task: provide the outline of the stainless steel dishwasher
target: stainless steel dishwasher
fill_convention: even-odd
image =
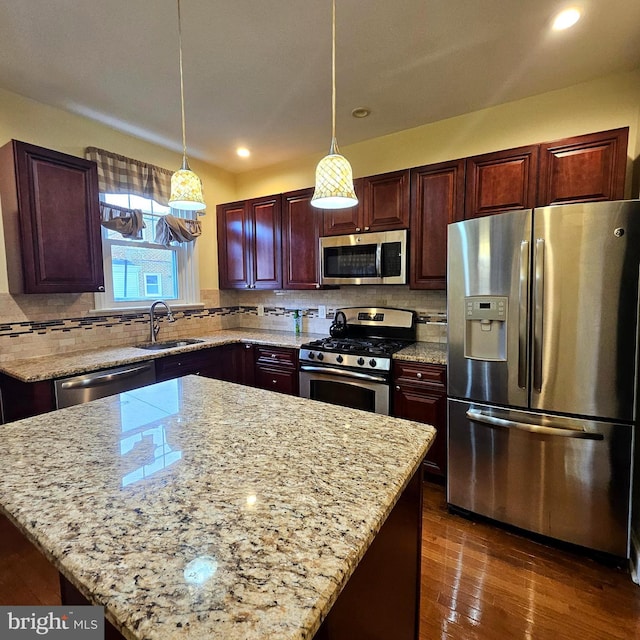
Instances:
[[[116,394],[151,384],[156,382],[155,362],[150,360],[119,367],[101,370],[56,380],[55,387],[56,405],[58,409],[87,402],[107,396]]]

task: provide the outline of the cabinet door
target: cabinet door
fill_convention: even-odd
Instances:
[[[333,210],[328,209],[323,211],[323,236],[344,235],[362,232],[364,227],[363,218],[363,178],[354,180],[354,189],[359,202],[356,206],[350,208]]]
[[[464,159],[416,168],[411,171],[411,196],[410,273],[410,289],[446,289],[447,252],[447,225],[462,219],[464,214]]]
[[[251,263],[249,255],[250,239],[247,235],[252,231],[245,202],[237,202],[217,206],[217,228],[218,248],[219,282],[220,289],[242,289],[249,288],[252,283],[250,276]]]
[[[67,293],[104,291],[97,168],[94,162],[13,140],[3,147],[0,157],[0,189],[2,193],[3,215],[7,253],[9,289],[12,293]]]
[[[537,183],[538,161],[539,148],[535,145],[466,158],[466,180],[465,215],[466,219],[521,209],[529,209],[535,206]]]
[[[410,192],[410,170],[399,171],[363,178],[363,207],[364,211],[362,231],[382,231],[409,228]]]
[[[258,198],[248,201],[249,220],[252,226],[251,239],[251,261],[252,267],[250,288],[263,289],[276,289],[282,287],[282,250],[281,227],[281,199],[279,195],[262,198]]]
[[[313,189],[307,189],[288,193],[282,195],[283,219],[282,239],[283,243],[283,289],[315,289],[320,287],[319,239],[321,234],[323,211],[311,206],[310,201],[313,195]]]
[[[298,350],[258,345],[254,347],[255,361],[255,386],[260,388],[267,389],[297,396],[299,391],[298,372]]]
[[[628,127],[619,129],[574,137],[540,145],[540,164],[538,198],[538,206],[581,202],[623,199],[627,157]]]
[[[425,470],[430,473],[445,478],[446,474],[447,449],[446,444],[446,367],[439,365],[434,365],[411,362],[394,361],[394,408],[393,412],[394,416],[419,422],[430,424],[436,428],[437,432],[436,438],[426,456],[424,462]]]
[[[165,356],[156,360],[156,379],[158,382],[168,380],[187,375],[199,375],[212,378],[221,379],[222,367],[218,348],[214,347],[213,348],[199,349],[194,351],[186,352]]]

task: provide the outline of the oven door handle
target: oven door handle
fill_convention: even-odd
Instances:
[[[337,368],[321,366],[300,365],[300,372],[310,372],[328,374],[376,382],[383,383],[387,383],[387,379],[382,376],[378,376],[369,374],[352,371],[348,371]]]

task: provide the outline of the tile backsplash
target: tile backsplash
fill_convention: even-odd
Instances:
[[[302,314],[302,331],[327,335],[336,309],[351,306],[382,306],[415,310],[418,316],[417,335],[421,341],[446,342],[446,294],[442,291],[414,291],[404,286],[362,286],[323,291],[232,291],[202,290],[201,295],[203,307],[175,311],[176,322],[170,324],[161,320],[161,339],[171,339],[202,335],[221,329],[238,328],[251,328],[294,331],[294,310]],[[94,313],[94,294],[14,295],[0,293],[0,362],[61,352],[70,352],[110,346],[130,345],[149,341],[149,314],[145,311]],[[326,318],[319,318],[319,307],[325,307]]]

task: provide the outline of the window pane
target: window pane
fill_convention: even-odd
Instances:
[[[133,245],[127,246],[112,244],[111,249],[111,256],[114,292],[113,296],[115,301],[123,301],[144,300],[146,296],[157,296],[168,299],[174,299],[178,298],[177,262],[175,252],[171,250],[146,248]],[[144,277],[153,274],[158,275],[153,288],[146,289],[145,285],[147,281]]]

